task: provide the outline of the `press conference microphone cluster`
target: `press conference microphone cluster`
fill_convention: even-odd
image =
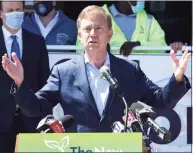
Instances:
[[[135,116],[131,110],[129,110],[128,115],[127,124],[128,122],[127,127],[127,132],[143,132],[142,128],[143,130],[143,128],[140,124],[138,120],[137,120]],[[112,128],[114,133],[119,133],[124,132],[124,125],[119,121],[117,121],[113,123]],[[124,123],[126,122],[126,116],[125,114],[122,118]]]
[[[132,110],[133,109],[129,109],[128,116],[128,124],[126,130],[126,132],[140,132],[142,133],[142,137],[145,143],[143,144],[145,145],[147,150],[150,151],[151,151],[151,145],[150,147],[151,142],[150,138],[147,136],[144,130],[142,125],[135,116],[135,115]],[[124,125],[119,121],[115,121],[117,122],[114,122],[112,127],[113,131],[113,133],[120,133],[125,132],[124,129]],[[122,118],[125,123],[126,121],[126,116],[125,114]]]
[[[40,121],[36,129],[38,132],[43,133],[64,133],[65,131],[65,129],[69,128],[74,122],[75,121],[73,117],[74,116],[69,115],[65,115],[61,118],[58,120],[55,119],[53,115],[48,115]]]
[[[148,128],[148,127],[153,128],[153,130],[157,133],[159,138],[165,141],[171,141],[171,135],[170,131],[169,131],[164,127],[160,127],[152,118],[154,117],[155,113],[152,109],[146,108],[142,105],[138,103],[134,103],[131,105],[131,109],[132,109],[134,113],[137,118],[143,125],[144,126]]]
[[[120,86],[118,82],[114,77],[113,79],[111,72],[110,73],[110,68],[107,66],[102,66],[100,70],[101,76],[101,77],[109,82],[111,88],[117,93],[119,97],[121,97],[124,103],[126,112],[129,112],[128,111],[128,106],[126,100],[125,100],[123,92],[121,90]],[[124,132],[127,132],[127,122],[128,114],[126,113],[126,121],[124,127]]]

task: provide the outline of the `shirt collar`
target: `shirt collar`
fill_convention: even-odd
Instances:
[[[37,23],[42,23],[39,16],[38,16],[36,12],[34,13],[35,15],[35,19]],[[50,22],[58,19],[59,13],[60,12],[56,11],[56,15],[54,17]],[[48,24],[49,24],[49,23],[48,22]]]
[[[103,65],[103,66],[107,66],[110,67],[110,60],[108,52],[107,52],[105,61]],[[95,67],[89,60],[86,52],[84,54],[85,64],[87,64],[87,63]]]
[[[120,11],[119,13],[115,6],[113,3],[109,8],[110,11],[113,17],[115,17],[121,14]]]
[[[12,34],[3,26],[2,25],[2,29],[4,36],[5,41],[9,39],[11,35],[14,35]],[[20,28],[18,32],[15,34],[13,34],[17,36],[17,38],[20,38],[21,40],[22,34],[22,28]]]

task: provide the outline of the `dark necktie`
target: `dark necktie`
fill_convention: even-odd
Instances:
[[[9,36],[13,39],[13,42],[11,48],[11,55],[12,53],[13,52],[15,52],[19,60],[20,58],[20,52],[19,45],[17,41],[17,37],[18,36],[14,35]],[[12,62],[13,61],[12,56],[11,57]]]

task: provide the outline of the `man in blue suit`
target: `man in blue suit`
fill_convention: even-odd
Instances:
[[[162,89],[149,80],[140,68],[138,64],[118,58],[107,52],[107,45],[111,38],[113,33],[112,29],[111,19],[100,6],[87,6],[80,14],[77,21],[78,29],[78,35],[85,48],[85,53],[76,58],[55,66],[45,86],[35,94],[29,87],[23,72],[22,64],[20,63],[15,54],[13,54],[14,63],[12,62],[5,56],[2,57],[2,65],[4,69],[13,79],[17,87],[12,93],[13,97],[24,113],[26,115],[30,117],[40,116],[46,111],[51,112],[51,108],[59,102],[66,114],[70,114],[74,116],[77,122],[70,128],[65,131],[70,132],[112,132],[112,124],[116,121],[121,121],[124,114],[124,105],[122,101],[110,87],[108,82],[100,77],[100,69],[103,65],[110,67],[111,73],[118,81],[122,90],[125,94],[125,98],[129,106],[133,103],[139,100],[144,102],[149,105],[157,108],[172,107],[179,101],[190,88],[190,84],[187,78],[184,74],[189,56],[188,50],[186,50],[179,62],[176,58],[175,52],[171,50],[171,55],[174,66],[174,71],[168,84]]]
[[[41,89],[45,84],[50,73],[48,56],[48,52],[46,48],[45,42],[43,37],[36,35],[25,30],[21,28],[23,20],[24,12],[24,2],[20,1],[0,1],[0,13],[3,24],[0,28],[0,56],[5,56],[11,60],[11,53],[14,52],[16,53],[23,66],[25,79],[26,79],[31,89],[35,92]],[[16,136],[19,133],[31,132],[36,132],[36,127],[38,123],[41,119],[41,117],[34,118],[30,118],[26,116],[18,106],[15,101],[13,97],[10,93],[10,89],[14,82],[10,76],[4,71],[2,66],[0,66],[0,94],[1,92],[0,101],[0,114],[1,118],[0,125],[0,152],[14,152]]]

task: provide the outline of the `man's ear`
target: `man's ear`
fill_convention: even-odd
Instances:
[[[78,36],[80,40],[81,38],[81,34],[79,30],[78,31]]]
[[[112,28],[109,32],[109,42],[112,37],[113,35],[113,31]]]

